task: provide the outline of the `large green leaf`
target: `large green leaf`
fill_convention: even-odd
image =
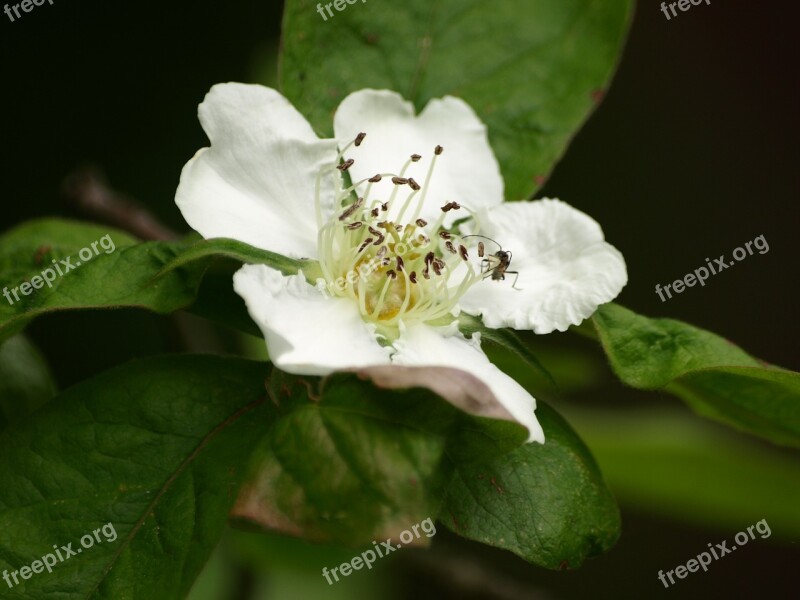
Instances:
[[[608,86],[630,22],[633,1],[593,2],[585,0],[416,0],[343,4],[347,9],[324,22],[313,0],[286,0],[280,76],[282,90],[321,133],[331,134],[333,110],[348,93],[363,88],[388,88],[400,92],[421,110],[430,99],[452,94],[466,100],[489,127],[491,143],[502,167],[508,199],[526,198],[539,187]]]
[[[113,370],[69,390],[25,420],[19,427],[0,432],[0,570],[12,573],[69,543],[78,554],[57,562],[50,573],[46,571],[34,574],[3,593],[3,598],[38,598],[55,597],[72,600],[95,598],[143,600],[183,598],[217,542],[239,485],[245,463],[268,421],[271,405],[265,401],[264,378],[269,369],[263,364],[231,359],[187,356],[141,360]],[[82,537],[98,530],[92,546]]]
[[[0,343],[0,431],[9,424],[25,416],[51,399],[57,390],[48,365],[35,346],[23,335],[18,335]]]
[[[442,522],[459,535],[494,546],[507,549],[529,561],[551,569],[577,568],[586,558],[605,552],[616,542],[620,532],[620,519],[615,500],[607,488],[591,454],[568,424],[548,406],[538,402],[537,416],[545,432],[546,444],[524,444],[508,455],[457,465],[441,515]]]
[[[293,377],[276,372],[269,387],[271,398],[279,408],[279,418],[255,454],[253,475],[245,486],[233,514],[265,528],[312,540],[365,545],[378,538],[397,537],[403,530],[426,519],[436,517],[450,469],[445,456],[467,461],[476,455],[505,455],[525,440],[525,430],[514,422],[473,418],[421,386],[408,390],[377,390],[371,383],[351,374],[340,374],[326,379]],[[464,389],[475,380],[465,379]]]
[[[593,321],[600,339],[615,372],[623,382],[641,389],[664,389],[678,395],[699,413],[780,444],[800,447],[800,374],[763,364],[727,340],[712,333],[675,320],[646,318],[615,304],[606,304],[595,313]]]
[[[31,319],[46,313],[65,310],[134,307],[144,308],[163,314],[187,307],[194,301],[205,270],[217,258],[228,258],[243,262],[267,264],[288,273],[296,272],[301,263],[233,240],[222,239],[191,241],[138,243],[123,232],[77,222],[55,219],[46,219],[25,223],[0,237],[0,290],[7,290],[10,298],[0,298],[0,341],[23,328]],[[49,268],[52,286],[38,280],[40,289],[28,289],[30,295],[23,295],[22,284],[42,275]],[[98,254],[92,251],[91,245],[106,236],[108,252],[97,244]],[[85,249],[84,255],[90,260],[82,261],[79,254]],[[55,269],[56,264],[62,270],[62,276]],[[67,261],[73,268],[69,268],[61,261]]]

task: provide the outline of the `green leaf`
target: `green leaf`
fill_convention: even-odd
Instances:
[[[453,94],[467,101],[488,126],[492,145],[505,177],[507,198],[515,200],[530,196],[541,185],[609,84],[631,19],[633,1],[589,2],[582,0],[475,1],[471,0],[416,0],[358,3],[324,21],[310,0],[287,0],[285,5],[284,34],[280,73],[281,89],[320,133],[331,135],[333,111],[348,93],[364,88],[386,88],[398,91],[420,110],[431,99]]]
[[[800,513],[797,509],[797,500],[800,496],[800,465],[795,454],[746,439],[712,424],[692,418],[689,414],[672,410],[607,411],[571,409],[565,412],[571,423],[590,446],[612,490],[623,506],[707,527],[716,526],[721,531],[736,531],[761,519],[766,519],[776,539],[791,541],[800,538]]]
[[[607,304],[599,308],[593,318],[594,325],[614,371],[623,382],[640,389],[664,389],[681,397],[698,413],[780,444],[800,447],[800,374],[763,364],[727,340],[712,333],[675,320],[646,318],[615,304]]]
[[[270,404],[266,403],[263,381],[269,369],[262,363],[210,357],[183,356],[136,361],[66,391],[15,429],[0,432],[0,571],[14,572],[69,543],[80,553],[57,562],[51,572],[37,573],[2,593],[4,598],[42,598],[54,596],[65,599],[114,598],[142,599],[183,599],[216,544],[237,491],[246,461],[269,419]],[[90,547],[81,539],[107,526]]]
[[[31,319],[47,313],[66,310],[138,307],[165,314],[187,307],[194,302],[202,278],[207,268],[215,259],[226,258],[241,262],[267,264],[286,273],[295,273],[301,266],[307,269],[313,265],[289,259],[233,240],[223,239],[192,241],[138,243],[124,233],[81,223],[48,218],[23,224],[0,237],[0,289],[8,291],[9,296],[0,302],[0,341],[23,328]],[[25,295],[20,287],[45,271],[49,269],[50,286],[40,280],[41,289],[28,289],[29,295]],[[105,250],[96,243],[104,236],[108,236]],[[67,260],[74,268],[69,269],[61,261]],[[99,252],[93,252],[91,246],[94,241]],[[81,260],[80,254],[83,250],[87,260]],[[57,263],[63,275],[54,270]]]
[[[537,417],[545,432],[546,441],[544,445],[533,443],[520,446],[509,455],[466,464],[458,465],[448,490],[446,503],[440,514],[442,522],[458,535],[509,550],[529,561],[551,569],[577,568],[586,558],[605,552],[613,546],[620,534],[620,517],[614,498],[608,490],[591,454],[572,429],[553,409],[540,402],[537,406]]]
[[[56,386],[48,365],[36,347],[24,335],[18,335],[0,343],[0,430],[27,415],[50,400],[56,394]]]
[[[275,372],[269,386],[271,401],[279,407],[279,418],[255,454],[252,473],[233,512],[244,521],[275,531],[300,536],[308,540],[353,544],[369,544],[372,540],[398,536],[401,531],[437,514],[450,468],[444,456],[466,461],[476,456],[496,456],[508,453],[526,438],[526,430],[516,423],[471,417],[427,389],[381,390],[354,374],[338,374],[326,379],[292,376]]]

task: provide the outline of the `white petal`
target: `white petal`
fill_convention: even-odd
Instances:
[[[529,441],[544,443],[544,433],[535,416],[536,401],[522,386],[491,363],[480,347],[479,334],[468,340],[454,327],[434,327],[423,324],[417,324],[405,328],[394,345],[397,351],[391,359],[394,364],[413,366],[439,366],[454,367],[468,372],[484,382],[500,402],[512,416],[529,430]]]
[[[361,90],[346,97],[337,109],[334,121],[335,135],[342,146],[355,138],[359,132],[368,134],[361,146],[351,148],[346,157],[356,160],[350,171],[355,182],[380,173],[398,173],[413,153],[424,157],[419,162],[411,164],[406,174],[423,186],[436,145],[441,145],[445,151],[438,157],[433,177],[425,194],[425,205],[419,216],[431,221],[439,217],[441,207],[453,200],[474,211],[503,202],[504,186],[497,161],[489,144],[486,127],[472,109],[462,100],[453,97],[431,100],[419,116],[415,116],[413,105],[394,92],[383,90]],[[371,199],[387,200],[394,186],[388,178],[372,188]],[[470,215],[463,210],[449,212],[447,222]],[[405,198],[411,189],[404,185],[398,198]]]
[[[262,86],[230,83],[214,85],[199,108],[200,121],[211,142],[211,147],[201,150],[184,167],[176,196],[176,202],[188,224],[206,238],[225,237],[236,239],[261,248],[297,258],[317,258],[314,198],[316,176],[323,165],[333,163],[337,157],[335,140],[320,140],[300,113],[277,91]],[[332,206],[332,188],[326,185],[323,206]]]
[[[481,314],[485,325],[492,328],[509,327],[522,330],[529,329],[540,334],[566,330],[570,325],[577,325],[593,314],[597,307],[614,299],[628,281],[625,262],[620,252],[605,241],[600,225],[587,215],[558,200],[545,199],[532,202],[509,202],[478,215],[482,235],[492,238],[513,254],[508,271],[519,271],[515,289],[511,288],[516,275],[507,272],[504,282],[488,278],[474,285],[461,299],[461,309],[470,314]],[[496,245],[483,239],[487,255],[496,252]]]
[[[356,303],[347,299],[328,296],[308,283],[302,275],[287,276],[265,265],[245,265],[234,276],[234,289],[244,299],[250,314],[265,336],[271,361],[282,370],[295,374],[324,375],[338,369],[389,364],[390,349],[379,345],[372,329],[361,318]]]

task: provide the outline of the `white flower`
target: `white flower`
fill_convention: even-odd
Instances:
[[[293,106],[275,90],[253,85],[227,84],[214,86],[199,109],[200,120],[212,143],[185,165],[175,200],[188,223],[206,238],[227,237],[288,256],[318,260],[320,281],[312,285],[303,273],[289,277],[265,265],[246,265],[234,276],[234,286],[265,336],[271,360],[284,371],[321,376],[339,369],[390,364],[457,367],[479,377],[513,416],[529,429],[531,442],[545,439],[534,413],[536,400],[521,386],[491,363],[481,349],[478,334],[467,340],[456,327],[460,311],[481,317],[489,328],[511,327],[546,333],[576,325],[618,294],[628,279],[622,254],[605,242],[600,226],[586,215],[557,200],[505,203],[503,181],[483,124],[465,101],[452,97],[434,100],[416,117],[412,105],[391,91],[361,90],[344,99],[334,117],[335,139],[320,139]]]

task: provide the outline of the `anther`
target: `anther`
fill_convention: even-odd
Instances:
[[[420,191],[421,187],[413,178],[409,178],[408,181],[409,186],[415,191]]]
[[[411,283],[416,284],[417,282],[417,273],[412,271],[409,275],[409,279]]]
[[[452,242],[448,240],[445,245],[446,249],[452,253],[452,254],[456,254],[456,251],[454,246]]]
[[[364,198],[359,198],[351,205],[338,217],[341,222],[349,217],[360,208],[364,201]]]
[[[381,246],[376,255],[376,258],[381,259],[384,257],[387,252],[387,247],[385,246]]]
[[[478,245],[478,256],[482,258],[483,256],[484,258],[484,253],[485,247],[483,242],[479,242]]]
[[[444,149],[441,145],[437,145],[434,152],[437,156],[442,154]]]
[[[378,216],[379,212],[378,208],[373,208],[370,213],[373,218],[379,217]]]
[[[404,262],[402,258],[403,257],[397,256],[396,258],[397,270],[399,271],[403,271],[404,269]]]
[[[459,253],[463,261],[468,261],[468,254],[467,249],[464,245],[460,245],[459,248]]]
[[[392,182],[396,185],[404,185],[409,183],[409,179],[397,176],[393,176],[395,177],[392,177]]]
[[[440,261],[436,258],[432,263],[432,267],[436,275],[439,276],[441,275],[441,270],[442,266],[440,265]]]
[[[367,246],[371,244],[374,240],[373,238],[367,238],[362,243],[358,250],[358,253],[361,253]]]
[[[349,159],[337,166],[337,170],[338,169],[343,172],[348,170],[354,163],[354,159]]]
[[[417,162],[422,158],[421,155],[417,154],[412,154],[411,157],[412,162]]]
[[[386,276],[392,279],[396,279],[397,276],[394,270],[388,270],[386,274],[388,275]]]
[[[374,183],[380,182],[382,180],[382,176],[380,174],[376,174],[376,175],[369,179],[368,180],[369,182]]]
[[[447,212],[451,210],[457,210],[461,208],[460,204],[456,203],[458,202],[453,201],[446,204],[445,206],[441,207],[442,212]]]
[[[452,236],[449,232],[445,231],[441,231],[440,230],[439,235],[441,238],[446,240],[451,238]]]
[[[434,252],[430,251],[425,257],[424,261],[426,265],[426,267],[430,265],[435,259],[435,257]]]
[[[346,225],[346,228],[350,230],[355,230],[361,228],[364,224],[363,222],[359,221]]]
[[[381,206],[381,211],[385,212],[388,210],[389,202],[387,201],[388,202],[384,202]]]
[[[355,139],[354,144],[357,147],[359,147],[363,141],[366,136],[366,133],[362,132],[360,133],[359,133]]]
[[[427,225],[427,221],[424,221],[426,220],[420,218],[416,220],[416,224],[420,227],[424,227]]]

